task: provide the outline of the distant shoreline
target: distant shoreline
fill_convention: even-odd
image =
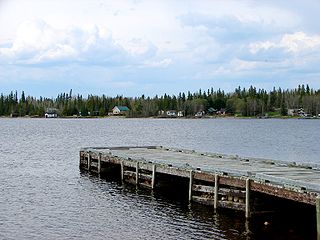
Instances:
[[[158,117],[154,116],[148,117],[137,117],[115,116],[67,116],[52,118],[48,118],[36,116],[22,116],[20,117],[0,116],[0,119],[169,119],[167,120],[176,119],[210,119],[265,119],[263,120],[271,119],[286,119],[315,120],[320,119],[319,117],[301,117],[291,116],[261,117],[257,117],[247,116],[249,117],[241,116],[216,116],[194,117]]]

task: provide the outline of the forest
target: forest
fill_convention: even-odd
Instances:
[[[248,89],[239,87],[232,92],[227,93],[220,89],[199,90],[194,92],[180,93],[176,95],[169,95],[165,94],[160,96],[148,97],[143,95],[138,97],[126,97],[119,95],[114,97],[91,95],[85,97],[79,94],[72,94],[72,90],[66,93],[59,93],[56,98],[36,97],[26,95],[24,91],[20,93],[13,91],[8,94],[2,93],[0,97],[0,116],[31,117],[44,117],[45,113],[48,109],[56,109],[58,116],[62,117],[75,116],[80,116],[84,117],[93,116],[107,116],[114,106],[127,106],[130,110],[126,116],[129,117],[154,117],[158,116],[160,110],[166,111],[171,110],[182,111],[185,117],[193,116],[200,111],[209,115],[209,109],[217,111],[223,109],[227,116],[252,117],[264,116],[275,117],[287,116],[289,109],[296,109],[303,108],[305,112],[313,116],[317,116],[320,112],[320,89],[313,89],[306,85],[300,85],[294,89],[288,89],[274,88],[268,91],[251,86]]]

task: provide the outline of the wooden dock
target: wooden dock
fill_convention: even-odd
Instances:
[[[259,159],[209,153],[201,153],[188,150],[167,148],[158,146],[147,146],[143,147],[106,147],[83,148],[80,152],[80,169],[99,174],[106,174],[111,173],[119,176],[122,181],[153,189],[168,186],[168,178],[171,185],[187,186],[188,195],[190,201],[214,206],[214,208],[229,208],[244,211],[247,218],[256,212],[263,211],[267,204],[263,204],[266,198],[290,200],[299,203],[314,206],[317,218],[318,238],[320,240],[320,165],[314,164],[300,164],[289,162]]]

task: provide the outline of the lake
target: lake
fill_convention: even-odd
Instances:
[[[232,211],[219,211],[215,214],[212,208],[194,204],[189,205],[187,201],[169,193],[160,193],[124,186],[118,182],[98,178],[79,171],[79,151],[81,147],[98,146],[157,145],[201,151],[306,163],[320,163],[320,120],[285,119],[118,119],[114,118],[96,119],[18,119],[0,118],[0,183],[0,239],[155,239],[307,239],[313,236],[314,227],[287,219],[271,219],[271,226],[264,226],[264,217],[246,222],[242,213],[236,213]]]

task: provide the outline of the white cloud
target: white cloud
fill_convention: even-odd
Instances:
[[[258,54],[259,52],[270,51],[274,49],[282,50],[288,53],[296,54],[300,54],[307,51],[315,51],[315,50],[319,51],[320,49],[320,35],[308,36],[306,33],[302,32],[295,32],[297,33],[289,34],[284,34],[279,41],[272,41],[268,40],[268,41],[257,42],[250,44],[249,48],[251,53],[254,54]]]
[[[24,82],[36,85],[40,82],[48,84],[77,86],[84,89],[116,91],[117,83],[120,90],[131,87],[132,95],[139,91],[143,93],[145,88],[157,94],[160,89],[176,92],[188,87],[189,89],[222,84],[230,79],[257,82],[268,79],[276,84],[280,83],[280,79],[308,78],[309,74],[320,76],[318,65],[320,59],[319,34],[317,15],[318,3],[294,1],[289,5],[275,0],[265,1],[237,0],[223,1],[195,0],[179,1],[143,1],[127,0],[121,1],[79,0],[75,3],[71,1],[27,0],[12,0],[1,3],[0,14],[0,83],[7,82],[10,90],[14,81]]]
[[[157,61],[155,60],[151,61],[147,61],[145,62],[145,66],[150,67],[158,67],[165,68],[169,66],[172,63],[172,59],[168,58],[167,58]]]
[[[131,39],[121,42],[115,40],[109,30],[104,27],[93,25],[80,28],[76,27],[65,29],[57,29],[52,27],[42,20],[35,20],[31,21],[26,21],[21,24],[17,30],[16,35],[10,46],[0,48],[0,63],[5,64],[19,64],[26,65],[49,64],[63,64],[67,62],[104,65],[115,65],[138,64],[152,57],[156,54],[157,49],[152,43],[143,41],[140,39]]]
[[[307,50],[313,50],[318,49],[319,51],[320,45],[320,35],[312,36],[308,36],[303,32],[297,32],[293,34],[285,34],[281,40],[280,45],[287,49],[287,51],[295,53],[301,52]]]

